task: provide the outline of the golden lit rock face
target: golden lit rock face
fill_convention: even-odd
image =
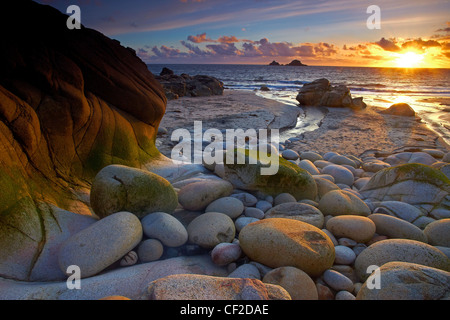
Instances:
[[[67,16],[48,6],[44,6],[31,2],[8,4],[8,8],[0,13],[0,32],[3,40],[0,55],[0,146],[1,151],[0,172],[0,232],[3,236],[0,241],[0,275],[22,280],[33,278],[34,270],[45,247],[51,226],[57,223],[46,203],[81,214],[91,214],[87,197],[89,187],[96,173],[108,164],[120,164],[139,167],[157,157],[159,153],[154,144],[157,129],[165,110],[166,100],[162,88],[144,64],[131,49],[122,47],[118,41],[112,40],[92,29],[69,30],[66,26]],[[18,21],[21,25],[21,30],[9,31]]]

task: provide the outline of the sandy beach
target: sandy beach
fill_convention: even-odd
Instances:
[[[194,98],[188,97],[168,101],[165,114],[159,126],[167,129],[168,134],[158,136],[157,146],[162,153],[169,156],[172,148],[177,142],[170,141],[172,131],[179,128],[185,128],[192,131],[194,121],[203,120],[203,128],[232,129],[241,128],[245,130],[251,128],[258,129],[273,128],[280,129],[281,142],[291,138],[298,138],[288,144],[289,148],[298,152],[307,151],[324,152],[328,151],[357,156],[382,155],[411,150],[426,149],[440,149],[444,151],[450,149],[443,139],[417,117],[405,117],[380,114],[383,109],[378,107],[369,105],[366,109],[355,111],[347,108],[297,107],[260,97],[251,92],[232,90],[225,90],[223,96],[198,97]]]

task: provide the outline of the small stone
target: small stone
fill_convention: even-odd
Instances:
[[[198,211],[203,210],[212,202],[217,199],[231,195],[233,190],[233,186],[230,182],[223,180],[217,180],[205,179],[205,180],[189,184],[181,188],[178,194],[178,200],[181,205],[187,210],[192,211]]]
[[[302,203],[294,202],[289,202],[280,204],[268,210],[265,214],[265,219],[274,218],[285,218],[297,220],[305,222],[315,226],[316,227],[322,229],[324,222],[324,217],[320,210],[310,205]]]
[[[217,265],[222,266],[224,266],[239,259],[242,253],[241,249],[239,245],[240,244],[226,243],[221,243],[214,247],[214,248],[211,253],[211,257],[213,262]]]
[[[423,242],[427,242],[427,239],[423,231],[416,226],[409,222],[389,215],[381,214],[371,214],[368,218],[372,220],[375,224],[376,228],[376,233],[387,236],[389,238],[395,238],[408,239],[415,240]]]
[[[228,216],[222,213],[212,212],[207,212],[197,217],[188,225],[187,229],[190,242],[197,244],[205,248],[212,248],[222,242],[230,242],[234,239],[235,233],[235,226],[233,220]]]
[[[443,220],[438,220],[427,225],[424,230],[424,233],[428,239],[428,243],[434,246],[450,247],[450,219],[441,219]]]
[[[128,266],[130,266],[136,264],[138,260],[138,256],[136,252],[135,251],[131,251],[125,255],[120,261],[119,265],[123,267]]]
[[[282,157],[287,160],[297,160],[299,157],[298,153],[293,150],[289,149],[282,151]]]
[[[352,172],[346,168],[342,166],[338,165],[329,165],[325,167],[324,167],[322,171],[322,174],[329,174],[334,177],[335,181],[335,183],[340,183],[345,184],[349,186],[353,185],[354,181],[354,177]]]
[[[356,245],[358,243],[352,239],[347,238],[343,237],[341,239],[340,237],[338,241],[339,245],[340,245],[348,247],[352,247]]]
[[[165,246],[172,247],[177,247],[182,245],[186,243],[188,239],[188,234],[186,229],[180,221],[173,216],[163,212],[156,212],[148,215],[144,217],[141,221],[144,233],[147,237],[160,240]]]
[[[316,283],[316,287],[318,294],[318,300],[334,300],[335,298],[335,297],[332,291],[329,287],[325,285],[320,283]]]
[[[256,197],[249,193],[243,192],[241,193],[233,194],[230,196],[238,199],[241,200],[245,207],[251,207],[255,206],[258,200]]]
[[[230,278],[242,278],[257,279],[261,279],[261,276],[259,271],[257,267],[252,264],[247,263],[249,264],[244,264],[240,266],[227,276]]]
[[[300,152],[300,158],[302,159],[309,160],[314,163],[315,161],[319,160],[323,160],[323,157],[319,154],[315,152],[310,151]]]
[[[267,273],[262,280],[264,283],[268,283],[278,285],[284,288],[290,295],[293,300],[318,300],[318,294],[316,286],[314,282],[306,273],[299,269],[294,267],[287,266],[277,268]]]
[[[264,212],[265,212],[271,208],[272,208],[272,204],[270,202],[263,200],[259,200],[256,204],[256,208],[257,208],[263,211]]]
[[[276,206],[283,203],[293,202],[297,202],[296,198],[290,194],[288,193],[282,193],[278,195],[277,195],[274,200],[274,206]]]
[[[163,246],[160,241],[159,241],[155,239],[147,239],[140,244],[137,250],[140,261],[144,263],[158,260],[162,255],[163,253]]]
[[[335,300],[356,300],[356,297],[351,293],[347,291],[344,290],[342,291],[337,292],[335,296]]]
[[[235,222],[235,227],[237,232],[240,232],[243,228],[249,224],[260,220],[261,219],[250,217],[239,217]]]
[[[218,212],[223,213],[227,215],[232,219],[236,218],[242,214],[244,210],[244,205],[241,200],[234,197],[224,197],[216,200],[212,202],[206,207],[205,212]]]
[[[349,265],[353,264],[356,258],[356,255],[352,249],[345,246],[339,245],[335,247],[335,259],[334,263],[336,264]]]
[[[314,164],[309,160],[301,160],[298,165],[301,168],[307,171],[312,175],[320,175],[320,172]]]
[[[264,218],[264,212],[258,208],[248,207],[244,209],[244,214],[246,217],[250,217],[260,219]]]
[[[370,209],[365,202],[361,200],[358,196],[351,192],[343,190],[332,190],[327,193],[320,199],[319,204],[319,210],[325,215],[331,215],[335,216],[344,215],[354,215],[367,216],[371,213]]]
[[[348,215],[343,215],[341,216],[333,217],[326,222],[326,228],[337,237],[346,237],[362,243],[367,242],[372,239],[375,233],[376,227],[372,220],[368,218],[360,216]]]
[[[333,289],[337,291],[345,290],[346,291],[353,291],[354,287],[353,282],[348,278],[342,274],[334,270],[328,269],[330,270],[326,270],[323,274],[323,280]]]
[[[341,155],[335,155],[330,158],[327,160],[335,164],[342,165],[349,165],[355,168],[357,167],[356,163],[352,160],[345,156]]]

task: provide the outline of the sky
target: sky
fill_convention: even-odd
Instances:
[[[295,59],[309,65],[332,66],[424,67],[450,68],[450,0],[333,0],[315,0],[130,0],[126,1],[112,0],[38,0],[37,2],[50,5],[66,13],[68,5],[79,5],[81,13],[81,23],[86,27],[96,29],[111,38],[119,40],[122,45],[133,48],[145,63],[194,63],[267,64],[274,60],[284,65]],[[367,8],[375,4],[379,9],[379,16],[374,16],[376,12]],[[373,28],[378,21],[379,28]]]

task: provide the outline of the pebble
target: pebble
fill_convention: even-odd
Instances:
[[[243,213],[244,209],[244,205],[241,200],[234,197],[224,197],[213,201],[206,207],[205,212],[218,212],[223,213],[229,216],[230,218],[235,219]]]
[[[148,239],[146,240],[141,242],[137,250],[140,261],[144,263],[158,260],[162,255],[164,250],[163,246],[160,241],[159,241],[155,239]]]
[[[312,175],[320,175],[320,172],[314,164],[309,160],[301,160],[298,165],[301,168],[307,171]]]
[[[229,243],[220,243],[214,247],[214,248],[211,252],[211,256],[212,260],[216,265],[223,266],[227,265],[239,259],[242,254],[242,251],[239,244]]]
[[[299,157],[298,153],[293,150],[289,149],[287,149],[282,152],[282,157],[287,160],[297,160]]]
[[[275,197],[273,205],[276,206],[283,203],[293,202],[297,202],[296,198],[290,194],[288,193],[281,193]]]
[[[265,214],[265,219],[272,218],[284,218],[297,220],[305,222],[315,226],[316,227],[322,229],[324,222],[324,217],[320,210],[312,205],[296,202],[290,202],[286,203],[283,203],[272,208],[268,210]]]
[[[323,279],[326,283],[328,285],[333,289],[337,291],[345,290],[346,291],[353,291],[354,287],[354,285],[352,281],[347,277],[340,273],[334,270],[328,269],[323,274]]]
[[[238,199],[247,207],[251,207],[255,206],[258,200],[255,196],[249,193],[242,192],[242,193],[233,194],[230,196]]]
[[[328,161],[340,165],[349,165],[355,168],[357,167],[356,163],[352,160],[345,156],[341,155],[335,155],[328,159]]]
[[[138,254],[134,251],[130,251],[121,259],[119,265],[123,267],[127,266],[131,266],[137,263],[138,261]]]
[[[247,218],[248,217],[260,219],[264,218],[264,214],[266,214],[261,210],[257,208],[251,207],[247,207],[246,209],[245,207],[244,214]]]
[[[352,186],[354,182],[354,177],[352,172],[346,168],[340,165],[332,165],[334,164],[326,166],[322,170],[322,174],[328,174],[334,177],[335,181],[335,183],[340,183],[344,184],[348,186]]]
[[[318,294],[318,300],[334,300],[335,298],[333,291],[327,286],[324,284],[320,283],[316,283],[316,287]]]
[[[264,200],[260,200],[256,203],[255,207],[265,212],[271,208],[272,208],[272,204],[269,202]]]
[[[319,160],[323,160],[323,157],[319,154],[315,152],[310,151],[300,152],[300,158],[302,159],[309,160],[314,163],[315,161]]]
[[[336,264],[349,265],[353,264],[356,258],[356,255],[354,251],[350,248],[346,246],[340,245],[336,246],[335,247],[335,259],[334,263]]]
[[[252,217],[239,217],[235,222],[235,227],[237,232],[240,232],[243,228],[249,224],[260,220],[260,219]]]
[[[257,279],[261,279],[261,276],[259,271],[257,267],[252,264],[248,263],[240,266],[228,275],[229,278],[244,278]]]
[[[178,193],[178,200],[181,205],[187,210],[192,211],[198,211],[203,210],[212,202],[217,199],[224,197],[230,196],[233,190],[233,186],[230,182],[223,180],[218,180],[204,179],[204,181],[192,183],[182,187]]]
[[[335,216],[344,215],[356,215],[367,216],[372,212],[365,202],[352,192],[344,190],[332,190],[327,193],[320,199],[319,204],[319,210],[325,215],[331,215]]]
[[[147,237],[157,239],[161,241],[165,246],[172,247],[177,247],[182,245],[186,243],[188,239],[188,233],[186,229],[181,222],[171,215],[163,212],[155,212],[144,217],[141,221],[144,233]]]
[[[339,245],[345,246],[348,247],[352,247],[356,245],[358,243],[352,239],[347,238],[343,237],[340,237],[338,241]]]
[[[228,216],[222,213],[214,212],[209,212],[202,214],[196,218],[189,224],[187,228],[189,239],[189,241],[204,248],[213,248],[218,244],[222,242],[231,242],[234,238],[236,229],[233,220]]]
[[[367,242],[372,239],[375,233],[376,227],[372,220],[366,217],[351,215],[343,215],[341,216],[337,216],[330,219],[326,222],[326,227],[331,233],[337,237],[344,237],[349,238],[361,243]]]
[[[423,242],[427,242],[427,238],[424,232],[416,226],[409,222],[395,217],[383,214],[379,214],[375,213],[368,216],[375,224],[376,228],[376,233],[387,236],[389,238],[393,238],[410,239],[419,241]]]
[[[335,300],[356,300],[356,297],[351,293],[347,291],[344,290],[342,291],[337,292],[335,296]]]
[[[450,247],[450,219],[441,219],[443,220],[438,220],[427,225],[424,230],[424,233],[428,239],[428,243],[434,246]]]
[[[266,274],[262,280],[264,283],[268,283],[281,286],[288,292],[293,300],[318,300],[318,294],[316,286],[313,280],[306,273],[299,269],[291,266],[287,266],[285,267],[281,267],[274,269]]]

